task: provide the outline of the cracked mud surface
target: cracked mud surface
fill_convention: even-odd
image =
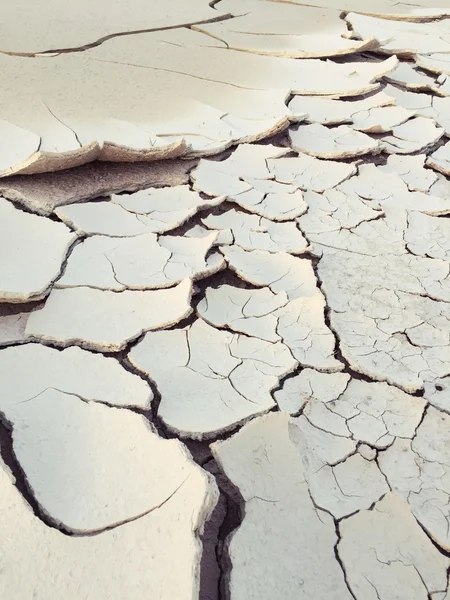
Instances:
[[[0,118],[0,590],[10,600],[126,600],[294,600],[450,600],[450,9],[446,0],[379,1],[333,0],[207,0],[125,3],[81,0],[72,7],[53,0],[20,0],[2,9],[0,60],[3,75]]]

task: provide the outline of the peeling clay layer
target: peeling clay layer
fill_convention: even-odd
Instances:
[[[0,58],[4,84],[0,98],[0,487],[0,587],[8,598],[218,600],[450,600],[450,240],[450,9],[444,0],[381,1],[331,0],[246,0],[142,2],[79,0],[76,12],[54,0],[20,0],[2,10]]]
[[[0,177],[7,177],[16,174],[33,174],[72,168],[94,160],[120,162],[152,161],[183,156],[206,156],[222,151],[235,143],[254,142],[277,133],[304,117],[290,110],[284,103],[290,94],[354,96],[380,88],[379,80],[398,65],[394,56],[379,64],[364,63],[339,64],[312,58],[299,62],[292,58],[259,55],[231,49],[202,32],[181,27],[157,32],[113,38],[96,47],[77,53],[61,53],[51,57],[40,55],[33,59],[0,53],[0,63],[5,79],[15,79],[14,88],[4,90],[0,103],[2,139],[14,140],[13,144],[0,143]],[[103,100],[106,95],[110,99],[106,105]]]

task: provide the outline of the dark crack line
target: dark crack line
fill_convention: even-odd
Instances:
[[[47,57],[46,55],[74,53],[83,52],[101,45],[107,41],[119,37],[159,32],[188,28],[199,25],[203,25],[215,23],[228,20],[235,18],[235,15],[227,14],[203,20],[173,25],[169,25],[160,27],[121,32],[109,34],[93,42],[88,43],[82,46],[66,48],[58,48],[46,50],[42,50],[28,53],[0,50],[0,53],[8,55],[34,58],[35,57]]]

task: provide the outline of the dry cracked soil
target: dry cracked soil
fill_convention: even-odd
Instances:
[[[0,597],[15,600],[450,600],[450,6],[447,0],[189,0],[76,0],[17,0],[1,7],[0,55]]]

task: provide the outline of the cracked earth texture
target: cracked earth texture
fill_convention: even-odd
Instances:
[[[447,0],[189,0],[76,1],[18,0],[2,6],[0,28],[0,471],[0,597],[17,600],[450,600],[450,6]]]

